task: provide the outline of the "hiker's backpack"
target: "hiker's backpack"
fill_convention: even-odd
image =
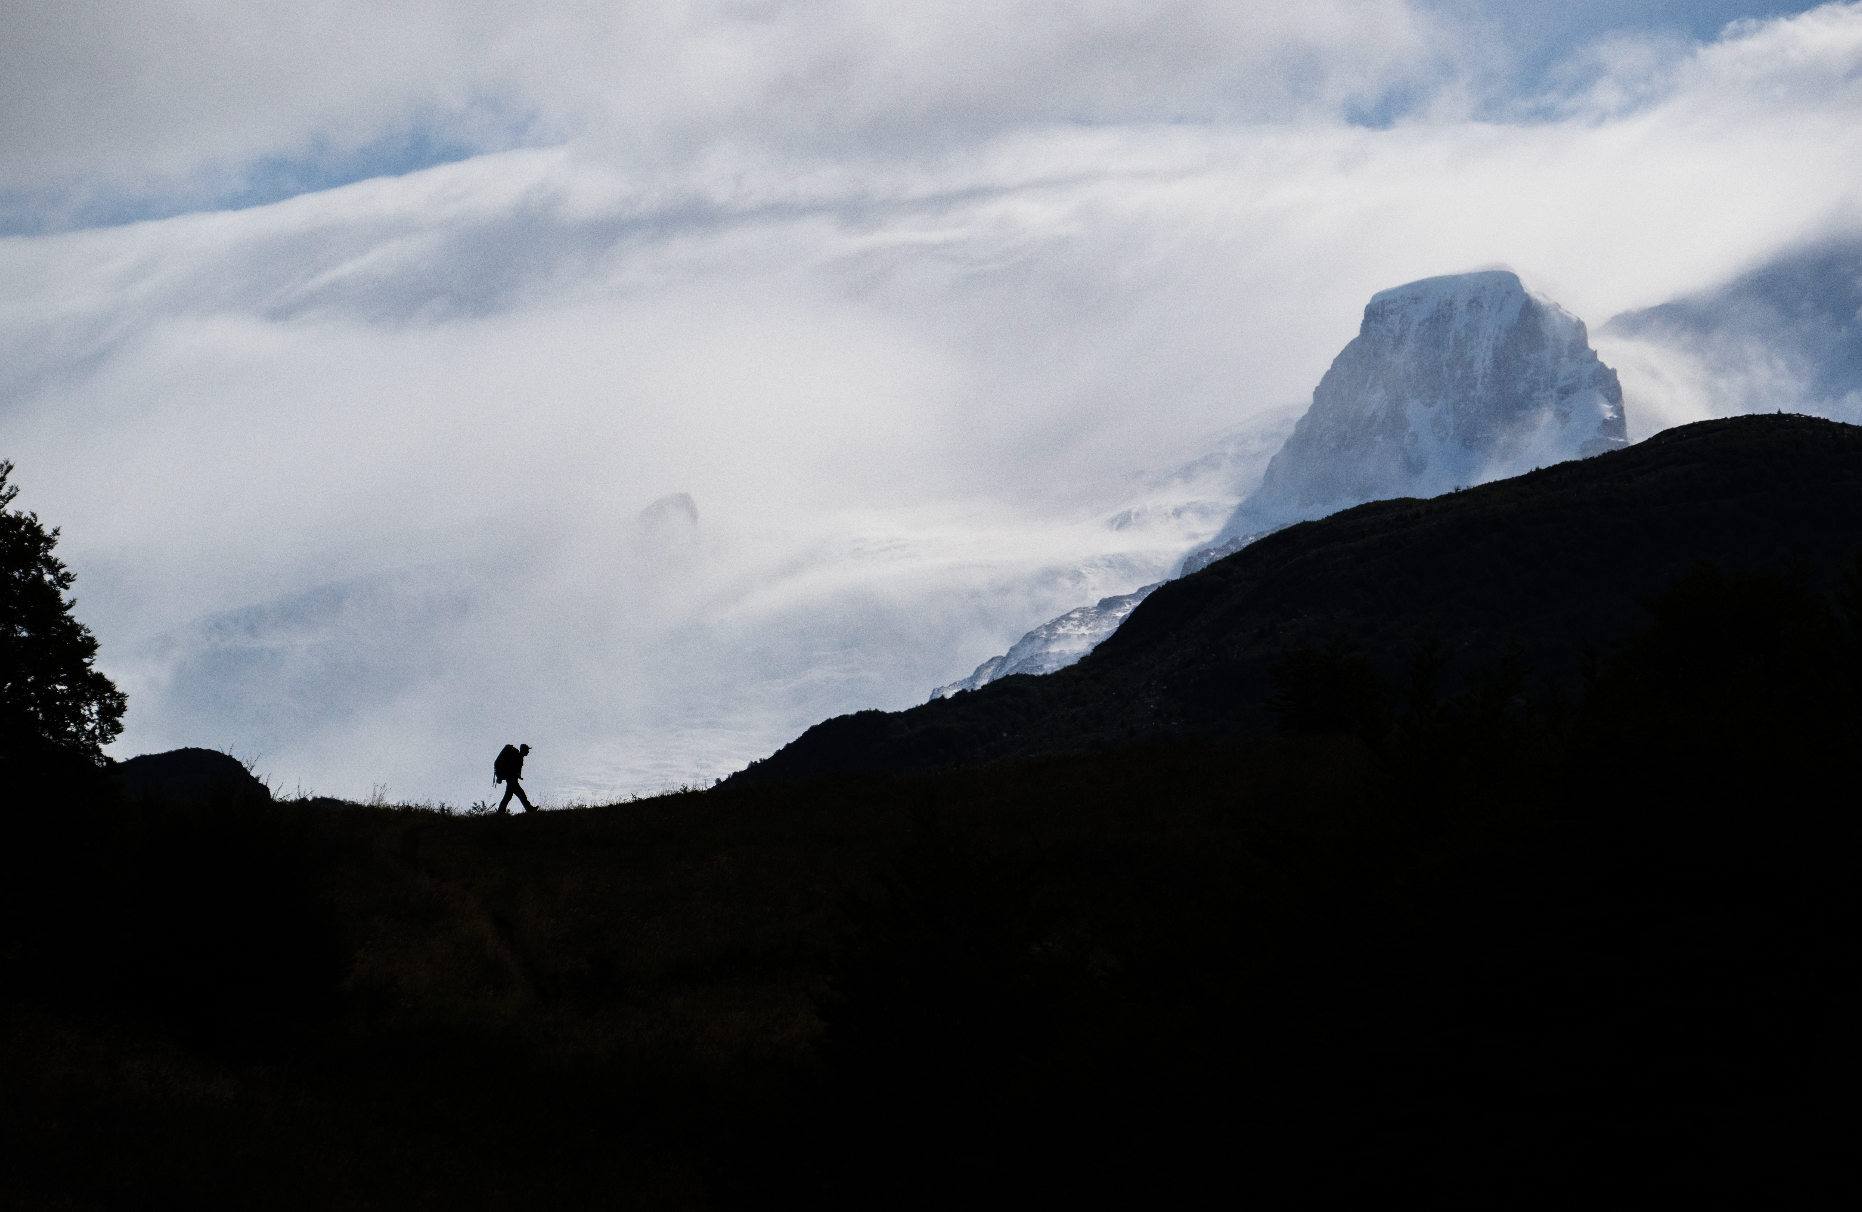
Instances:
[[[503,782],[515,776],[515,772],[521,768],[522,756],[515,746],[507,744],[500,752],[494,762],[494,783]]]

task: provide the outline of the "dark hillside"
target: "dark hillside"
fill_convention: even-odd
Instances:
[[[934,769],[1050,751],[1094,748],[1152,736],[1258,733],[1268,729],[1269,670],[1293,653],[1322,645],[1357,652],[1394,682],[1419,649],[1440,646],[1445,686],[1515,650],[1534,694],[1576,697],[1584,652],[1605,648],[1646,623],[1643,601],[1690,569],[1706,561],[1728,570],[1832,570],[1862,544],[1862,428],[1803,416],[1743,416],[1679,427],[1626,450],[1435,498],[1376,502],[1281,531],[1152,594],[1108,640],[1077,666],[1043,677],[1017,677],[898,713],[863,712],[826,721],[732,781],[751,782],[848,770]]]
[[[223,796],[235,801],[265,802],[272,798],[269,788],[236,759],[226,754],[200,748],[184,748],[157,754],[141,755],[116,764],[115,772],[125,792],[132,798],[175,799],[205,799]]]
[[[1760,1180],[1781,1196],[1841,1155],[1843,1078],[1853,1065],[1854,818],[1840,797],[1858,720],[1856,606],[1845,623],[1781,579],[1701,576],[1678,583],[1569,727],[1493,729],[1456,715],[1395,766],[1348,735],[1138,745],[925,775],[846,774],[514,818],[305,802],[121,802],[106,779],[53,770],[15,808],[0,863],[0,1205],[23,1208],[927,1208],[1015,1203],[1134,1207],[1402,1194],[1515,1202],[1555,1190]]]
[[[1604,1189],[1688,1194],[1754,1183],[1791,1205],[1853,1151],[1844,1107],[1856,1059],[1854,738],[1862,727],[1862,560],[1753,572],[1730,559],[1686,567],[1631,606],[1589,582],[1558,585],[1527,561],[1497,597],[1544,660],[1562,653],[1558,619],[1627,629],[1566,702],[1530,703],[1501,657],[1432,696],[1387,693],[1370,729],[1315,690],[1379,703],[1377,667],[1342,646],[1299,647],[1260,676],[1284,736],[1167,738],[1153,725],[1131,743],[925,772],[842,772],[519,817],[253,797],[229,779],[141,789],[69,745],[10,750],[0,862],[0,1207],[392,1209],[1158,1207],[1406,1198],[1510,1204]],[[1273,647],[1230,621],[1290,600],[1282,629],[1324,637],[1341,617],[1371,624],[1349,637],[1380,658],[1447,616],[1471,665],[1505,641],[1409,567],[1467,579],[1518,554],[1492,533],[1496,517],[1607,587],[1640,585],[1622,560],[1686,558],[1638,540],[1560,553],[1550,512],[1629,512],[1680,545],[1698,519],[1761,567],[1846,544],[1830,519],[1854,521],[1855,430],[1786,418],[1680,430],[1668,442],[1436,502],[1388,502],[1339,516],[1191,580],[1087,673],[1165,721],[1197,709],[1209,731],[1243,726],[1244,690],[1197,698],[1211,637]],[[1043,679],[1011,679],[1007,694],[962,696],[1035,727]],[[1379,597],[1409,631],[1326,601],[1340,583]]]

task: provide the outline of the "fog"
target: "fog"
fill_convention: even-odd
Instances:
[[[1824,416],[1854,425],[1862,420],[1862,236],[1848,235],[1811,241],[1720,287],[1656,307],[1616,316],[1601,333],[1602,346],[1639,382],[1644,427],[1655,427],[1748,412],[1788,411]]]
[[[908,706],[1061,611],[1156,580],[1246,492],[1376,290],[1429,275],[1504,263],[1589,323],[1711,289],[1795,249],[1862,229],[1862,6],[1701,29],[1659,6],[1631,7],[1643,23],[1512,30],[1505,5],[1336,4],[1281,8],[1184,4],[978,7],[905,22],[863,5],[687,6],[673,19],[489,2],[292,17],[234,15],[166,67],[159,56],[213,6],[150,6],[138,25],[57,5],[8,10],[8,126],[0,145],[0,318],[0,431],[26,506],[61,528],[82,617],[131,703],[118,757],[195,743],[250,758],[279,791],[470,802],[491,795],[489,759],[506,740],[532,744],[527,784],[556,804],[717,778],[839,711]],[[1632,441],[1678,421],[1735,409],[1647,333],[1598,340],[1623,378]],[[402,174],[300,190],[395,160]],[[255,190],[291,196],[235,210]]]

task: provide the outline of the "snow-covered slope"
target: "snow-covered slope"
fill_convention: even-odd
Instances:
[[[1202,436],[1185,453],[1191,456],[1173,467],[1133,475],[1124,487],[1117,511],[1105,519],[1106,528],[1120,535],[1121,545],[1139,550],[1151,547],[1159,556],[1148,577],[1174,569],[1166,579],[1188,574],[1203,565],[1185,566],[1181,554],[1187,547],[1198,552],[1220,529],[1247,493],[1257,486],[1266,463],[1290,434],[1301,409],[1298,404],[1262,410],[1226,429]],[[1159,580],[1128,593],[1104,597],[1093,605],[1076,608],[1025,633],[1006,653],[983,661],[969,676],[936,688],[930,697],[941,698],[1017,673],[1044,674],[1076,663],[1114,631],[1135,606],[1164,581]],[[1239,548],[1239,540],[1221,554]]]
[[[968,677],[935,689],[930,698],[946,698],[962,690],[972,690],[1014,673],[1045,674],[1076,663],[1112,633],[1141,601],[1167,581],[1147,585],[1129,594],[1104,598],[1092,606],[1079,607],[1028,632],[1005,654],[985,661]],[[1275,526],[1262,531],[1235,536],[1190,551],[1167,580],[1189,576],[1283,526]]]
[[[1237,552],[1251,543],[1291,524],[1287,523],[1247,533],[1229,536],[1218,541],[1191,551],[1184,558],[1171,579],[1189,576],[1228,556]]]
[[[947,698],[961,691],[977,689],[989,683],[1014,674],[1047,674],[1076,663],[1108,636],[1140,602],[1164,582],[1159,581],[1127,594],[1103,598],[1094,605],[1077,608],[1026,633],[1006,654],[986,660],[968,677],[934,689],[930,698]]]
[[[1294,403],[1258,411],[1236,424],[1201,437],[1183,452],[1189,457],[1172,467],[1133,475],[1124,487],[1123,499],[1105,523],[1112,531],[1148,530],[1161,537],[1174,534],[1179,545],[1204,541],[1222,528],[1238,504],[1259,485],[1267,463],[1286,442],[1304,408]]]
[[[1299,519],[1318,517],[1364,501],[1401,496],[1429,496],[1620,447],[1626,442],[1622,395],[1616,374],[1590,348],[1585,324],[1549,300],[1529,293],[1511,271],[1490,271],[1421,280],[1374,295],[1364,313],[1359,335],[1338,355],[1314,392],[1312,404],[1266,469],[1261,486],[1243,503],[1222,533],[1224,538]]]

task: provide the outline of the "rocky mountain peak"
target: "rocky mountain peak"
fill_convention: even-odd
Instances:
[[[1314,392],[1313,402],[1265,473],[1262,485],[1240,508],[1224,533],[1235,534],[1301,518],[1317,517],[1364,501],[1402,496],[1426,497],[1626,445],[1622,394],[1616,373],[1591,350],[1584,323],[1547,298],[1531,293],[1511,271],[1488,271],[1424,279],[1377,293],[1366,306],[1359,334],[1338,355]]]

